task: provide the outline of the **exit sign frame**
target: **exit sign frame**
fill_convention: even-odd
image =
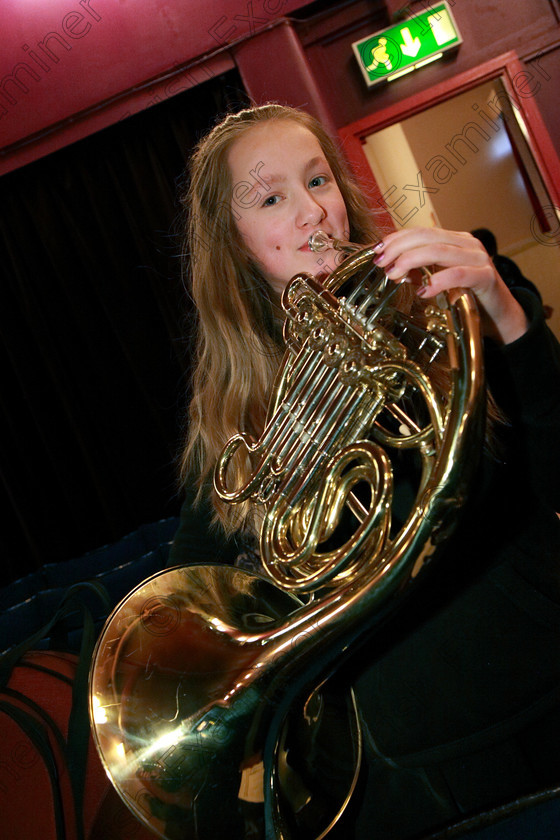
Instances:
[[[397,78],[443,57],[446,52],[458,49],[463,42],[448,2],[439,2],[431,5],[423,11],[392,26],[369,35],[352,44],[352,49],[368,87]]]

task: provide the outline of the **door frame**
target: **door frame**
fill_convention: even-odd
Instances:
[[[344,152],[356,176],[371,198],[383,225],[394,227],[392,217],[384,208],[383,198],[372,172],[363,149],[366,138],[373,133],[403,120],[493,79],[500,78],[512,102],[522,115],[527,129],[529,146],[549,195],[556,208],[560,208],[560,160],[533,96],[522,96],[517,93],[527,82],[530,71],[522,64],[515,51],[510,51],[383,109],[372,113],[338,130]]]

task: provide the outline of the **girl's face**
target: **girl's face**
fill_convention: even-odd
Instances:
[[[232,194],[232,209],[237,226],[245,244],[257,262],[271,286],[280,294],[294,274],[304,271],[314,274],[329,272],[336,267],[334,250],[313,253],[307,244],[311,234],[319,229],[336,238],[347,238],[349,226],[344,201],[318,140],[307,128],[292,120],[277,120],[257,125],[233,143],[228,158],[233,187]]]

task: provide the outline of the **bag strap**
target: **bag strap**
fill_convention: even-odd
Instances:
[[[65,591],[58,606],[49,620],[42,626],[23,641],[0,654],[0,687],[6,686],[14,666],[28,651],[36,648],[40,641],[49,635],[52,629],[69,614],[76,611],[76,607],[82,610],[83,614],[89,613],[91,617],[91,611],[81,596],[87,592],[91,592],[101,600],[105,615],[111,610],[111,601],[105,586],[95,581],[86,581],[74,584]]]
[[[94,581],[76,583],[67,589],[52,617],[38,630],[22,642],[0,655],[0,689],[5,689],[13,669],[19,660],[49,634],[60,621],[77,609],[81,610],[83,618],[83,631],[76,672],[72,687],[72,706],[69,719],[65,751],[73,797],[77,840],[84,840],[83,815],[83,801],[86,775],[89,738],[88,693],[88,678],[95,640],[95,626],[92,612],[86,601],[87,593],[92,593],[101,600],[106,615],[112,606],[109,595],[104,585]],[[55,757],[49,740],[46,727],[30,713],[3,699],[0,703],[0,709],[10,715],[28,736],[42,757],[49,776],[53,797],[57,840],[66,840],[66,835],[61,793],[58,784],[58,774]]]
[[[77,667],[72,689],[72,706],[68,726],[67,749],[67,761],[72,785],[76,820],[76,832],[77,840],[82,840],[83,834],[83,804],[87,767],[87,758],[90,730],[88,707],[88,698],[89,674],[93,651],[96,639],[94,621],[90,610],[84,607],[83,614],[83,633]],[[107,611],[108,612],[108,595],[105,590]]]
[[[18,725],[22,731],[26,734],[37,751],[42,758],[48,774],[51,788],[57,840],[66,840],[66,835],[62,799],[61,793],[58,781],[59,775],[54,756],[45,725],[39,721],[30,714],[16,705],[4,700],[0,700],[0,710],[9,715]]]

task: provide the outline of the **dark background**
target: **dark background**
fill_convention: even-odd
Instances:
[[[180,194],[185,163],[194,144],[221,114],[240,108],[246,98],[236,72],[231,71],[0,179],[2,293],[0,305],[0,373],[2,385],[0,424],[1,585],[51,562],[66,560],[118,539],[142,524],[179,513],[176,460],[181,448],[190,355],[191,310],[180,272]]]

